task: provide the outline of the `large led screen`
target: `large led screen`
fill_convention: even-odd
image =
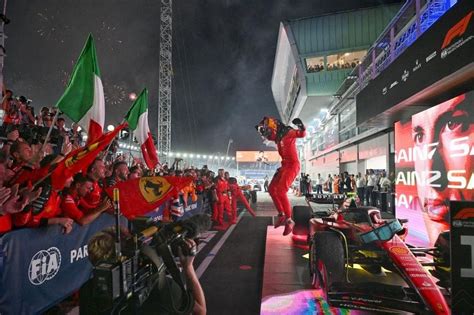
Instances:
[[[415,245],[426,246],[432,246],[440,232],[449,229],[449,200],[474,200],[474,92],[471,91],[412,116],[411,120],[404,122],[396,122],[395,130],[396,200],[396,214],[398,218],[405,218],[409,219],[408,225],[409,229],[408,242]]]
[[[236,158],[237,162],[252,162],[273,163],[277,163],[281,161],[281,157],[279,155],[277,151],[236,151]]]

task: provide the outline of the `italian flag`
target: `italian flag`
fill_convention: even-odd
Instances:
[[[147,89],[144,89],[137,98],[128,112],[125,118],[129,125],[130,129],[134,131],[134,135],[137,139],[141,147],[143,157],[149,169],[154,169],[159,162],[148,123],[148,93]]]
[[[101,80],[93,37],[90,34],[86,43],[74,67],[70,80],[66,89],[56,106],[72,120],[80,125],[86,130],[88,130],[88,143],[91,143],[98,139],[103,133],[105,116],[105,103],[103,85]]]

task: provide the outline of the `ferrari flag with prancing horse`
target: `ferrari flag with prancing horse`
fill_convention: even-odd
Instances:
[[[172,196],[177,194],[182,188],[190,184],[194,178],[191,177],[161,176],[156,176],[152,177],[142,177],[121,182],[112,187],[107,188],[106,192],[112,200],[113,196],[114,187],[119,189],[119,204],[122,215],[123,215],[129,219],[146,214],[156,209]]]

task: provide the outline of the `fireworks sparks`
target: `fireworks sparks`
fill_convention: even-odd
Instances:
[[[100,41],[104,42],[107,46],[107,47],[113,51],[116,49],[115,45],[118,44],[122,44],[122,40],[118,40],[119,33],[117,29],[117,26],[106,23],[108,22],[102,21],[101,24],[98,34],[97,40]]]
[[[61,84],[65,87],[67,86],[69,82],[70,76],[69,72],[64,70],[61,70]]]
[[[71,72],[74,67],[75,62],[73,61],[75,60],[71,60],[71,64],[70,62],[71,67],[67,70],[61,70],[60,77],[61,83],[65,88],[68,84],[70,79]]]
[[[38,12],[37,15],[39,22],[39,27],[36,31],[39,36],[45,39],[52,40],[56,40],[62,43],[65,43],[61,35],[60,37],[59,30],[64,36],[64,30],[70,27],[67,25],[62,25],[55,17],[55,15],[51,14],[46,8],[42,12]],[[59,11],[55,13],[59,16]]]
[[[121,103],[125,101],[128,95],[127,94],[123,86],[116,84],[114,84],[109,86],[105,84],[104,91],[106,103],[106,104],[115,105],[121,104]]]

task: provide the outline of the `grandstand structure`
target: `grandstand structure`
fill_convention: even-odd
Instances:
[[[364,172],[367,168],[390,170],[393,142],[393,132],[390,132],[391,121],[382,118],[383,113],[373,112],[366,107],[373,89],[370,84],[374,82],[422,35],[449,10],[459,1],[455,0],[410,0],[401,5],[394,4],[282,22],[280,28],[272,80],[272,90],[276,105],[282,120],[287,123],[299,116],[308,126],[308,136],[298,144],[302,163],[302,170],[311,174],[322,168],[326,169],[328,173],[339,173],[346,170],[351,173]],[[356,102],[357,96],[364,90],[366,95],[369,87],[371,91],[364,102]],[[350,58],[350,67],[339,66]],[[367,121],[367,115],[374,115],[373,119]]]

